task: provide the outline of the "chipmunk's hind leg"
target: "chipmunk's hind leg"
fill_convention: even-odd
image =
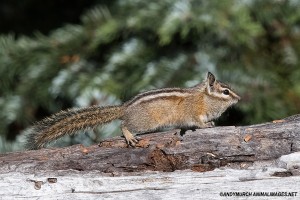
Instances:
[[[121,128],[123,135],[124,136],[127,143],[128,144],[132,146],[135,146],[138,141],[128,129],[126,125],[125,126],[124,122],[122,122]]]

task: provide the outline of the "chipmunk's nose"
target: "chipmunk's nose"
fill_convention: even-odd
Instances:
[[[235,94],[233,95],[237,100],[237,101],[241,100],[241,97],[239,95]]]

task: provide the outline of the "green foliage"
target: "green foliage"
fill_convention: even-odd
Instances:
[[[220,1],[216,0],[193,0],[189,1],[173,0],[158,1],[122,0],[114,3],[109,9],[103,5],[93,8],[81,17],[81,23],[77,25],[70,24],[55,30],[48,36],[36,33],[34,37],[20,37],[16,38],[12,35],[1,35],[0,40],[0,73],[1,77],[0,98],[1,117],[0,128],[2,136],[14,135],[27,127],[34,121],[65,108],[80,106],[117,104],[139,92],[155,88],[174,86],[191,86],[202,80],[207,70],[215,73],[219,79],[229,82],[243,98],[237,109],[244,117],[230,124],[246,124],[262,122],[287,116],[300,112],[300,77],[299,56],[300,48],[299,13],[300,1],[267,1],[251,0],[247,1],[233,0]],[[112,132],[111,128],[105,132]]]

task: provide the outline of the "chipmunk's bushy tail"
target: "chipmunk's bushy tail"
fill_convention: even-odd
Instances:
[[[121,106],[109,106],[105,107],[93,106],[91,107],[65,110],[55,114],[36,123],[29,131],[27,139],[26,148],[29,149],[38,149],[44,147],[48,143],[57,139],[65,135],[72,135],[78,131],[90,128],[94,128],[98,126],[109,122],[115,119],[121,118],[124,113],[124,108]]]

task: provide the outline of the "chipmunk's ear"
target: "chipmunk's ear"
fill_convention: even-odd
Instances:
[[[205,81],[206,85],[206,89],[209,94],[214,91],[215,88],[214,88],[216,80],[214,75],[210,72],[208,72],[207,75],[207,77]]]
[[[214,75],[210,72],[208,72],[207,75],[206,82],[208,83],[208,87],[212,87],[214,84],[216,80]]]

